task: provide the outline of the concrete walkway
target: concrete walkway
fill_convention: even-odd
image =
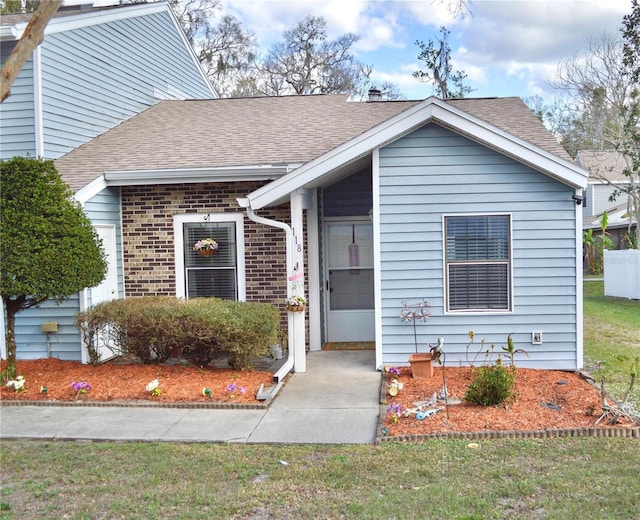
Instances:
[[[374,443],[380,407],[379,398],[381,375],[374,368],[374,351],[324,351],[308,353],[307,358],[307,373],[293,375],[284,386],[269,408],[264,410],[242,409],[196,409],[125,407],[0,406],[0,439],[30,438],[37,439],[201,442],[246,443],[335,444]]]

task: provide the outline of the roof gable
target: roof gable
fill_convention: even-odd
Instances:
[[[284,201],[289,193],[299,188],[317,185],[323,176],[329,175],[337,169],[354,161],[428,123],[437,123],[529,166],[575,188],[585,188],[588,173],[570,160],[565,152],[563,157],[543,148],[494,125],[479,117],[459,108],[464,100],[446,101],[431,97],[424,101],[383,122],[351,140],[301,166],[288,174],[249,194],[241,203],[255,210]],[[528,131],[534,137],[546,144],[547,140],[537,134],[545,135],[547,130]],[[505,111],[486,111],[487,117],[500,117]],[[471,108],[473,100],[468,99],[466,105]],[[538,126],[544,128],[538,120]],[[483,112],[476,107],[476,112]]]

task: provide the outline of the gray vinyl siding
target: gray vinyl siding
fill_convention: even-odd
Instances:
[[[594,183],[590,185],[587,192],[590,196],[591,200],[587,199],[587,205],[585,209],[587,211],[586,215],[590,216],[597,215],[613,207],[626,203],[628,196],[624,194],[619,194],[614,202],[609,200],[615,189],[615,188],[607,184]]]
[[[16,317],[16,354],[18,359],[37,359],[51,357],[66,360],[81,361],[80,338],[79,332],[73,323],[75,316],[79,310],[79,295],[75,295],[59,304],[53,301],[46,301],[39,309],[29,309],[20,313]],[[49,347],[47,343],[47,334],[41,332],[41,323],[51,321],[58,322],[58,332],[49,334]]]
[[[122,243],[121,209],[120,192],[120,188],[116,187],[106,188],[86,202],[84,206],[85,213],[94,225],[115,225],[116,237],[117,278],[118,292],[118,298],[124,297],[124,276],[122,262],[123,254]],[[87,306],[92,305],[90,291],[89,291]]]
[[[35,126],[35,116],[33,74],[33,61],[31,57],[23,66],[11,89],[11,94],[0,106],[0,159],[4,160],[16,156],[36,157]],[[3,64],[15,46],[14,42],[3,42],[0,51],[1,60]]]
[[[66,360],[81,361],[81,339],[79,331],[74,324],[75,316],[80,310],[80,295],[77,294],[61,303],[47,301],[39,309],[30,309],[18,314],[16,318],[16,335],[17,355],[18,359],[34,359],[43,358],[48,356]],[[110,224],[116,226],[118,289],[119,298],[123,295],[124,282],[121,261],[122,256],[121,243],[121,230],[119,188],[107,188],[86,203],[84,209],[86,214],[94,224]],[[58,332],[49,335],[42,333],[40,329],[42,322],[54,321],[58,323]]]
[[[54,159],[153,105],[161,99],[212,97],[206,83],[178,34],[168,13],[157,13],[149,15],[111,22],[48,35],[42,47],[43,109],[43,125],[46,157]]]
[[[447,364],[467,363],[466,348],[469,330],[475,331],[476,349],[483,338],[490,344],[495,343],[497,352],[505,344],[508,333],[512,333],[517,347],[526,349],[530,356],[519,355],[516,359],[520,367],[576,369],[576,236],[575,203],[571,200],[572,189],[524,165],[437,125],[428,125],[380,150],[380,236],[383,363],[406,364],[408,356],[414,351],[413,325],[400,321],[401,301],[417,302],[424,298],[430,300],[432,317],[429,321],[416,323],[420,351],[428,350],[427,342],[435,344],[438,337],[444,337]],[[512,234],[513,312],[497,314],[479,313],[445,314],[444,260],[443,255],[443,214],[501,213],[511,215]],[[531,335],[534,331],[543,333],[543,345],[531,345]]]

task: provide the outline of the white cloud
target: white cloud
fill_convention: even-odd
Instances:
[[[505,85],[524,96],[542,92],[550,92],[547,79],[561,61],[581,51],[588,35],[596,36],[603,32],[618,33],[623,15],[631,10],[631,0],[474,0],[470,3],[474,15],[454,19],[445,0],[222,0],[224,11],[238,16],[249,30],[255,33],[264,51],[275,41],[280,41],[282,32],[292,27],[307,15],[323,16],[327,20],[329,37],[334,38],[347,32],[358,34],[362,39],[353,47],[359,60],[374,66],[374,79],[394,81],[411,99],[417,90],[430,95],[431,86],[421,84],[410,75],[418,66],[416,40],[427,41],[438,37],[440,25],[452,30],[449,40],[454,68],[467,72],[467,84],[478,89],[481,95],[501,95]]]

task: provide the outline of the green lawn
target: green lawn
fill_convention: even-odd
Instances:
[[[10,520],[178,519],[402,519],[563,519],[568,518],[639,519],[640,443],[637,439],[607,438],[551,438],[531,440],[484,440],[474,446],[463,440],[433,440],[422,443],[384,443],[378,446],[292,446],[4,441],[0,451],[0,518]],[[603,298],[602,282],[585,282],[585,354],[597,377],[604,375],[616,393],[625,392],[631,357],[640,351],[640,302]],[[637,389],[634,394],[636,404],[640,399]]]
[[[640,301],[608,297],[604,296],[603,281],[584,281],[584,345],[585,367],[599,382],[604,376],[606,385],[611,394],[621,399],[628,388],[634,359],[640,355]],[[630,399],[632,409],[640,416],[640,373]],[[640,367],[636,365],[636,370],[640,372]]]
[[[17,441],[3,443],[1,458],[3,518],[30,520],[65,519],[285,519],[432,519],[575,518],[638,519],[638,483],[640,479],[640,442],[636,439],[606,438],[566,438],[537,440],[494,440],[481,442],[476,449],[463,440],[435,440],[421,444],[386,443],[376,446],[276,446],[133,443],[96,443]]]

